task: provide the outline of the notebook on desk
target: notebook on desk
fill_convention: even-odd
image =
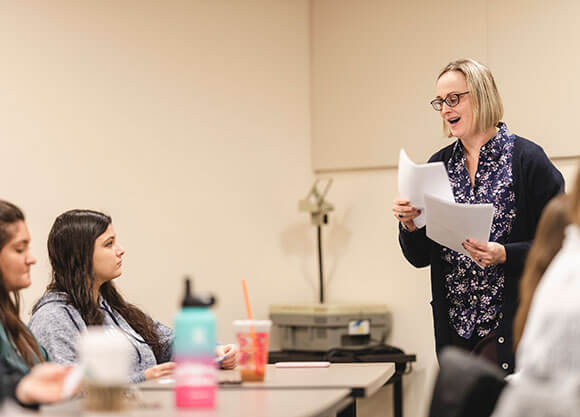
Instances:
[[[218,373],[218,382],[220,385],[235,384],[239,384],[242,382],[241,379],[241,375],[239,370],[219,370]]]
[[[146,381],[138,385],[139,388],[143,390],[172,390],[175,385],[175,379],[171,377],[167,378],[163,378]],[[219,385],[230,385],[241,384],[241,376],[239,370],[219,370],[217,373],[217,377]]]

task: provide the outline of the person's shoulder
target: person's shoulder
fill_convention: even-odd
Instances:
[[[65,322],[70,320],[71,315],[76,315],[76,310],[73,309],[73,312],[68,311],[67,306],[63,305],[58,306],[44,306],[35,311],[31,316],[28,325],[31,329],[42,328],[53,328],[61,326]]]
[[[37,302],[33,309],[32,315],[28,326],[33,329],[41,327],[46,328],[50,328],[59,327],[71,320],[75,322],[82,321],[82,317],[76,308],[66,302],[66,298],[60,293],[47,293]]]
[[[436,152],[429,158],[428,162],[431,162],[446,161],[450,158],[455,146],[456,142],[453,142]]]
[[[543,148],[538,144],[530,140],[520,136],[515,135],[514,144],[514,153],[524,157],[541,158],[545,157],[545,152]]]
[[[8,336],[5,330],[3,323],[0,321],[0,353],[8,346],[11,344],[8,338]]]
[[[528,139],[516,135],[514,142],[513,159],[512,164],[518,175],[523,176],[541,177],[546,180],[551,178],[553,182],[544,182],[541,184],[556,184],[563,193],[564,189],[564,179],[560,171],[552,162],[542,147],[538,144]],[[539,185],[535,182],[532,186],[536,187]]]
[[[49,349],[50,341],[55,338],[62,339],[69,339],[72,343],[78,333],[86,329],[86,325],[78,311],[70,305],[60,304],[61,305],[44,306],[38,309],[31,317],[28,323],[28,327],[39,343],[49,350],[49,354],[52,358],[53,352]]]

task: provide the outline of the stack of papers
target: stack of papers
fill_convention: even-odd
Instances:
[[[404,150],[401,148],[399,161],[398,184],[401,197],[408,199],[414,207],[422,211],[421,215],[414,219],[415,225],[419,228],[426,226],[425,205],[424,195],[428,194],[434,195],[445,201],[454,202],[454,197],[445,167],[443,162],[437,162],[425,164],[416,164],[412,162]]]
[[[494,209],[492,204],[466,204],[452,203],[427,194],[425,194],[427,226],[426,233],[429,238],[440,244],[465,255],[470,256],[469,252],[463,248],[462,243],[468,238],[474,239],[483,242],[488,242],[493,218]]]
[[[486,243],[489,239],[494,211],[493,204],[463,204],[455,203],[450,183],[443,162],[438,162],[418,165],[411,161],[403,149],[400,153],[398,179],[400,197],[408,199],[411,204],[422,211],[421,215],[413,220],[418,228],[426,226],[426,233],[429,238],[440,244],[465,255],[470,256],[468,252],[463,248],[462,244],[468,237]]]

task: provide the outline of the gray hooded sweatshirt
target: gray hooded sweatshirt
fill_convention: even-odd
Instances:
[[[58,292],[52,292],[43,296],[34,307],[32,316],[28,326],[39,343],[47,350],[50,360],[63,364],[72,364],[78,362],[77,341],[81,332],[85,331],[87,327],[78,310],[66,302],[67,294]],[[158,364],[152,349],[143,339],[126,321],[119,313],[111,308],[101,296],[98,303],[104,315],[103,326],[114,327],[124,333],[134,348],[134,361],[133,372],[130,379],[134,384],[145,380],[144,371]],[[171,361],[171,347],[174,336],[174,330],[154,320],[162,348],[162,353],[159,363]]]

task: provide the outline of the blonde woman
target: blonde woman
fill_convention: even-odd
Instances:
[[[503,114],[503,105],[492,74],[486,66],[472,59],[462,59],[448,64],[438,75],[436,83],[436,97],[430,103],[442,119],[445,136],[456,138],[453,142],[433,155],[429,162],[444,161],[456,202],[471,204],[493,203],[495,209],[489,243],[467,238],[463,245],[472,257],[466,256],[435,243],[426,237],[425,228],[417,228],[413,220],[421,213],[407,201],[401,198],[394,199],[392,211],[399,224],[399,240],[404,256],[415,267],[431,266],[432,303],[436,346],[438,353],[444,346],[454,345],[476,353],[499,365],[504,372],[511,373],[514,369],[512,324],[517,307],[519,278],[542,211],[547,202],[565,189],[563,177],[550,161],[540,146],[509,131],[507,125],[501,121]]]

